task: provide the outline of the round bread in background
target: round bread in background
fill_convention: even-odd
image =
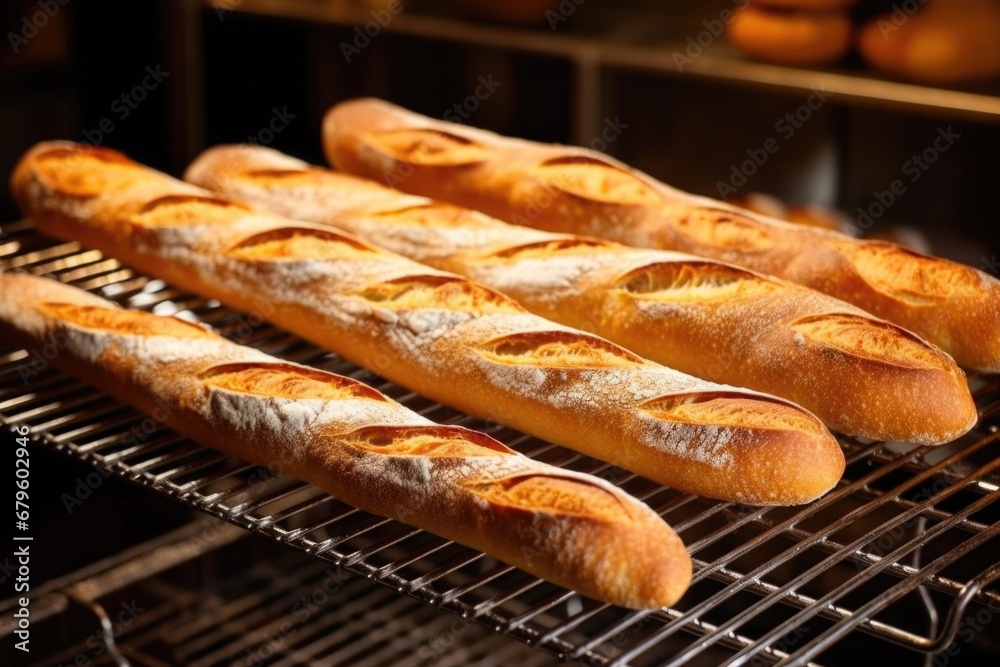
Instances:
[[[757,59],[774,63],[794,65],[817,65],[833,63],[843,57],[851,47],[854,26],[847,12],[815,12],[779,10],[752,5],[736,13],[728,28],[727,35],[731,43],[745,53]]]
[[[966,0],[960,1],[927,0],[926,4],[909,15],[900,9],[875,17],[861,27],[858,37],[858,50],[872,67],[897,76],[933,83],[947,84],[1000,77],[1000,2],[993,0]]]

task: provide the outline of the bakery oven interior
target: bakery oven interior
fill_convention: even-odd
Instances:
[[[0,634],[13,664],[259,665],[676,664],[867,664],[876,658],[903,665],[993,664],[1000,655],[1000,435],[1000,378],[971,377],[981,417],[977,428],[952,446],[918,449],[841,438],[849,463],[842,484],[816,503],[794,508],[741,506],[678,493],[606,464],[469,417],[405,391],[268,325],[253,326],[218,303],[175,290],[94,251],[44,238],[5,201],[0,252],[2,267],[51,276],[156,313],[186,313],[269,353],[360,378],[435,421],[475,427],[538,459],[607,478],[645,501],[679,531],[695,561],[695,583],[676,608],[637,613],[596,603],[425,532],[352,509],[308,485],[197,446],[43,363],[25,384],[26,353],[0,341],[0,414],[6,446],[20,423],[32,426],[32,651],[29,662],[12,650],[15,598],[0,602]],[[29,62],[3,63],[3,115],[24,131],[3,133],[5,169],[33,141],[59,136],[94,139],[175,174],[205,145],[251,138],[320,163],[319,119],[331,102],[373,94],[436,117],[447,116],[517,136],[595,146],[684,189],[713,196],[740,171],[746,182],[737,189],[839,207],[869,233],[897,233],[901,224],[915,229],[935,252],[996,273],[997,217],[990,180],[1000,142],[1000,86],[994,83],[944,87],[895,81],[866,71],[853,55],[833,68],[778,67],[744,60],[718,39],[679,73],[673,58],[724,8],[722,3],[575,2],[558,9],[555,28],[484,21],[463,3],[415,3],[349,51],[371,10],[334,2],[245,0],[214,5],[172,1],[136,8],[65,8],[66,45]],[[143,78],[146,67],[169,73],[126,118],[108,102]],[[943,133],[956,138],[915,181],[905,165]],[[742,165],[773,135],[781,146],[751,172]],[[134,28],[109,34],[108,11],[128,12]],[[781,119],[805,105],[809,119],[777,129]],[[8,587],[17,575],[7,548],[0,576]],[[906,190],[886,203],[897,178]]]

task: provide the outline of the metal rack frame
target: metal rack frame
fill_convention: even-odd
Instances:
[[[849,465],[840,486],[813,504],[792,508],[742,506],[675,492],[620,469],[493,424],[478,421],[398,387],[273,327],[239,332],[240,341],[277,356],[359,378],[434,421],[482,429],[529,456],[605,478],[650,504],[684,538],[696,567],[691,589],[677,607],[653,611],[629,611],[586,599],[466,548],[412,527],[351,508],[310,485],[209,450],[162,428],[137,441],[124,437],[145,416],[50,368],[25,383],[19,371],[30,355],[27,350],[0,349],[0,426],[30,425],[32,442],[61,452],[424,602],[450,611],[565,658],[596,665],[676,664],[706,654],[729,664],[807,665],[855,631],[926,653],[943,650],[955,639],[969,604],[1000,606],[1000,567],[994,556],[1000,535],[1000,378],[978,378],[979,427],[953,446],[908,449],[842,438]],[[44,274],[109,297],[126,306],[198,319],[234,337],[246,319],[212,301],[179,292],[78,244],[45,240],[26,221],[6,226],[0,240],[0,269]],[[892,611],[913,600],[928,610],[923,628],[895,621]]]
[[[552,667],[556,659],[470,621],[462,620],[306,556],[267,541],[246,541],[249,532],[206,516],[48,583],[36,591],[32,607],[33,625],[48,621],[52,632],[58,631],[66,640],[41,652],[38,667],[75,664],[85,655],[88,665],[149,665],[182,664],[186,667],[280,665],[350,664],[356,667],[376,667],[408,659],[412,667],[431,658],[438,667],[457,667],[474,655],[484,667],[517,664],[527,667]],[[116,628],[110,619],[117,607],[142,610]]]
[[[602,75],[609,71],[642,71],[673,79],[684,79],[808,96],[818,88],[837,96],[838,103],[889,109],[994,125],[1000,123],[1000,87],[989,84],[966,89],[946,88],[888,79],[866,71],[803,68],[756,62],[740,56],[722,39],[714,40],[699,57],[679,68],[674,59],[704,27],[701,23],[678,25],[676,21],[651,21],[649,16],[622,22],[622,12],[611,8],[589,8],[598,17],[583,29],[554,31],[513,26],[482,24],[463,18],[430,13],[420,7],[410,7],[380,28],[388,33],[434,41],[486,47],[500,51],[563,59],[572,65],[575,86],[571,122],[575,144],[588,145],[602,130]],[[183,169],[204,145],[206,129],[203,62],[203,20],[215,13],[219,19],[229,14],[300,22],[311,25],[352,28],[372,21],[371,14],[346,2],[319,2],[307,0],[174,0],[166,5],[162,39],[165,58],[178,83],[168,93],[172,121],[169,128],[174,165]],[[342,57],[335,44],[319,43],[317,57],[334,59]],[[321,90],[329,84],[319,78],[312,84]]]

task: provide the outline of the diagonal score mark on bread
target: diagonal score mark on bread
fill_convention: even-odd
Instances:
[[[487,258],[523,260],[551,256],[558,253],[579,255],[591,253],[603,253],[613,244],[598,239],[580,238],[563,238],[516,245],[490,253]]]
[[[387,223],[416,226],[445,225],[451,225],[457,227],[467,224],[470,217],[470,212],[464,209],[434,202],[398,207],[393,207],[388,209],[371,211],[369,215]]]
[[[174,317],[155,317],[146,313],[123,310],[111,307],[90,306],[56,302],[45,302],[39,305],[41,310],[62,322],[83,328],[126,335],[143,336],[162,335],[177,338],[190,338],[215,339],[214,335],[199,325]]]
[[[373,426],[360,428],[344,435],[345,440],[353,446],[370,451],[384,454],[422,456],[430,455],[443,458],[473,456],[478,457],[516,454],[513,450],[478,432],[456,426],[394,427]]]
[[[123,183],[142,176],[138,165],[119,152],[95,146],[83,146],[67,143],[68,145],[51,148],[38,154],[36,171],[37,177],[41,184],[53,190],[59,191],[75,198],[84,199],[95,197],[103,193],[109,182]],[[99,169],[93,167],[100,165]]]
[[[215,197],[184,194],[172,194],[156,198],[142,206],[131,218],[132,222],[140,227],[163,226],[180,226],[196,224],[212,224],[229,222],[251,211],[247,206],[228,200]]]
[[[854,261],[853,267],[870,285],[885,293],[917,306],[933,306],[940,299],[974,297],[986,284],[984,276],[969,267],[943,266],[939,260],[889,243],[869,242],[864,245],[841,243],[838,248]]]
[[[472,166],[486,160],[489,154],[471,140],[453,134],[427,130],[405,130],[380,133],[374,133],[366,137],[368,143],[371,148],[402,162],[427,166],[451,167],[462,166]]]
[[[239,259],[280,262],[286,261],[375,257],[379,251],[372,246],[357,239],[329,230],[292,227],[282,227],[275,229],[271,229],[240,240],[225,251],[228,256]]]
[[[731,249],[743,252],[762,252],[774,248],[775,243],[770,237],[770,229],[747,217],[727,210],[701,207],[688,209],[677,217],[677,227],[680,232],[687,234],[693,244],[693,251],[703,247],[714,247],[722,250]]]
[[[259,363],[240,362],[213,366],[199,374],[205,385],[225,390],[282,398],[316,398],[326,400],[340,400],[358,398],[388,402],[385,396],[362,382],[322,371],[290,364],[272,363],[263,364]]]
[[[519,314],[527,312],[514,302],[494,291],[459,277],[434,275],[404,277],[367,286],[355,293],[357,297],[382,307],[397,310],[437,309],[473,313],[502,313]]]
[[[647,300],[717,302],[722,305],[742,291],[758,294],[764,294],[781,289],[777,283],[740,269],[716,263],[692,261],[652,262],[628,272],[614,283],[613,288],[626,292],[633,298]]]
[[[608,492],[605,488],[585,479],[550,473],[522,473],[485,483],[475,482],[464,485],[491,504],[511,509],[534,510],[543,506],[563,515],[567,515],[599,521],[604,517],[620,512],[631,514],[631,508],[621,502],[620,498]],[[586,488],[586,495],[579,493],[580,486]]]
[[[281,180],[285,185],[292,184],[296,184],[296,182],[309,183],[313,181],[316,175],[316,170],[304,169],[274,168],[276,169],[238,170],[228,176],[238,178],[242,178],[250,180]]]
[[[933,369],[949,371],[949,366],[939,353],[918,337],[902,328],[861,315],[832,313],[823,315],[801,317],[790,324],[791,329],[802,335],[805,340],[866,360],[870,363],[909,369]]]
[[[794,408],[791,404],[775,399],[768,408],[763,407],[767,399],[750,400],[736,392],[717,391],[713,392],[691,393],[663,396],[645,401],[639,407],[658,418],[679,421],[690,424],[710,423],[721,426],[777,431],[788,430],[798,430],[819,434],[825,429],[819,420]]]
[[[634,205],[655,205],[662,201],[662,196],[635,176],[613,165],[593,157],[573,154],[547,160],[538,165],[534,173],[546,184],[577,197],[608,204],[625,206]]]
[[[486,341],[477,346],[478,353],[487,360],[502,364],[523,365],[547,369],[588,369],[637,368],[649,365],[648,362],[618,346],[598,338],[570,331],[547,331],[511,334]]]

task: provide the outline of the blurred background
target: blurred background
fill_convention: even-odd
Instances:
[[[654,2],[650,0],[521,0],[504,3],[472,0],[244,0],[81,3],[56,0],[13,0],[2,14],[7,44],[0,54],[0,167],[8,174],[19,154],[35,141],[59,137],[110,146],[176,175],[199,150],[217,142],[255,141],[322,163],[318,130],[323,112],[339,99],[377,95],[420,112],[537,140],[587,145],[605,151],[681,189],[728,199],[781,216],[893,239],[989,269],[998,236],[993,182],[1000,145],[1000,7],[996,0],[739,0]],[[18,215],[6,191],[0,209],[6,220]]]

